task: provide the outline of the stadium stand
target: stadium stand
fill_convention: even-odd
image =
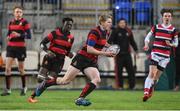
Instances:
[[[128,23],[131,23],[132,13],[132,3],[128,1],[118,1],[115,3],[116,7],[116,13],[115,11],[116,15],[116,20],[120,19],[121,18],[125,18]]]
[[[143,24],[141,23],[145,24],[148,23],[149,25],[151,17],[151,13],[152,7],[150,2],[148,1],[141,2],[137,1],[136,3],[135,1],[135,13],[136,17],[134,18],[136,18],[136,22],[139,24]]]

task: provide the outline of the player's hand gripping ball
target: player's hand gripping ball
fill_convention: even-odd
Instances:
[[[120,46],[116,44],[112,44],[114,45],[110,45],[105,51],[107,52],[111,52],[115,54],[116,56],[120,51]]]

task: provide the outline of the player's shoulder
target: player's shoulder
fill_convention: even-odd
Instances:
[[[89,33],[96,34],[94,35],[99,36],[101,32],[99,28],[99,26],[92,28]]]
[[[69,32],[68,38],[69,37],[70,39],[74,39],[74,35]]]
[[[26,23],[28,23],[28,20],[24,18],[23,19],[22,17],[21,22]]]
[[[172,24],[169,28],[173,30],[176,30],[176,27],[173,25]]]
[[[9,24],[12,24],[15,20],[16,19],[11,19],[9,22]]]
[[[154,28],[154,29],[162,26],[160,25],[162,24],[155,24],[150,26],[152,27],[150,28]]]

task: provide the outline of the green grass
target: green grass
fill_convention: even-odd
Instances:
[[[143,92],[141,91],[119,91],[101,90],[97,90],[95,91],[90,95],[88,97],[92,103],[92,105],[87,107],[79,106],[81,107],[74,105],[74,101],[81,91],[79,90],[74,91],[70,90],[50,90],[46,91],[43,95],[38,98],[39,102],[34,104],[30,103],[27,102],[27,99],[29,95],[30,95],[32,91],[29,91],[26,96],[23,97],[19,96],[19,91],[15,90],[17,91],[13,91],[11,95],[9,96],[4,97],[0,96],[0,110],[132,110],[130,109],[137,110],[180,110],[180,92],[164,91],[156,91],[153,96],[150,100],[146,102],[142,102],[142,98]]]

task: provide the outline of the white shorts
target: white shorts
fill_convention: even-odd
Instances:
[[[169,57],[165,57],[152,53],[151,54],[151,65],[157,65],[157,67],[160,67],[158,69],[162,70],[166,68],[167,64],[170,62],[170,58]],[[154,63],[153,64],[153,62],[154,62]]]

